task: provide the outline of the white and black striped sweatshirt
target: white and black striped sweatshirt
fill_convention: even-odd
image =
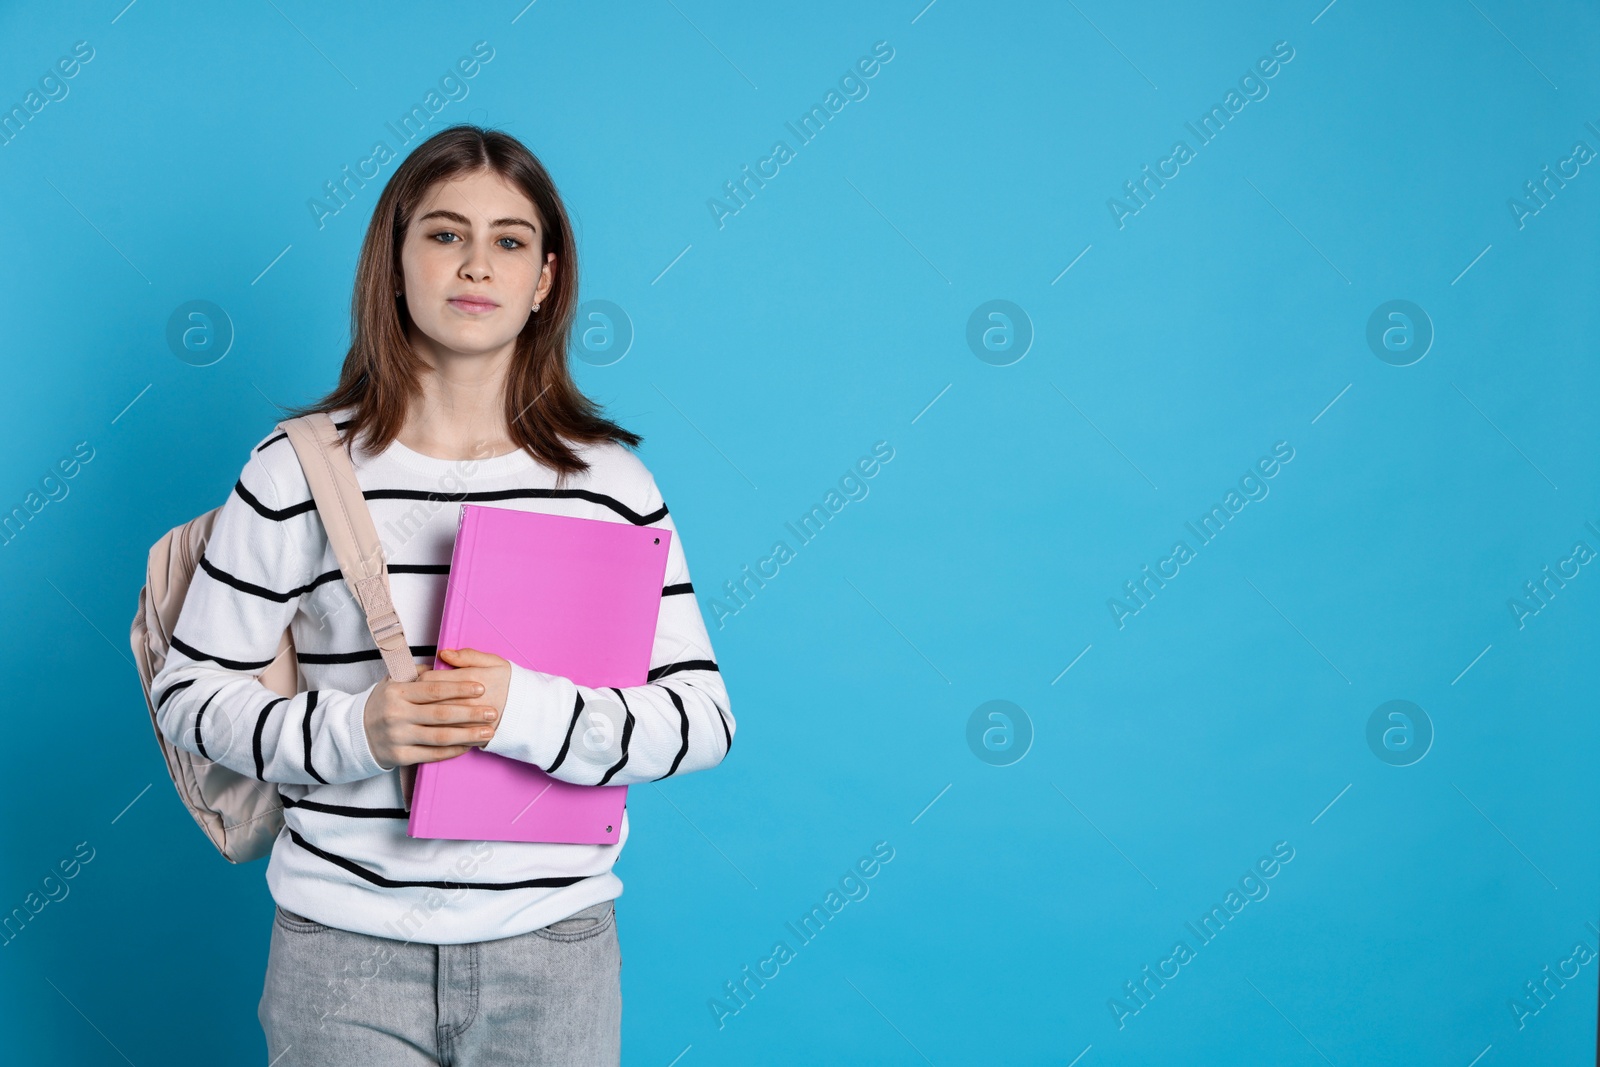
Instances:
[[[151,684],[161,729],[172,743],[275,786],[283,798],[285,826],[274,845],[266,873],[271,894],[281,907],[334,927],[395,939],[447,945],[506,937],[538,928],[623,892],[612,868],[629,835],[625,809],[616,845],[410,839],[398,768],[383,768],[368,749],[363,717],[366,698],[386,673],[362,612],[342,578],[293,446],[280,431],[258,442],[220,512],[174,628],[170,654]],[[726,757],[736,726],[690,579],[682,542],[652,474],[628,448],[612,443],[575,446],[592,467],[556,490],[554,470],[522,451],[473,461],[427,457],[396,442],[378,456],[354,449],[355,472],[387,555],[394,604],[419,667],[431,667],[461,503],[473,503],[651,526],[673,532],[647,685],[596,690],[513,663],[506,710],[485,750],[537,765],[558,779],[583,784],[636,784],[711,768]],[[620,732],[600,761],[584,750],[578,710],[595,701],[625,710]],[[299,694],[285,698],[256,681],[291,624],[300,675]],[[330,413],[342,427],[352,412]]]

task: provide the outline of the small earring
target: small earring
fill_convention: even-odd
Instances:
[[[532,311],[536,313],[541,305],[537,302],[532,305]]]

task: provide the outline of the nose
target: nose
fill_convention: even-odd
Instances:
[[[467,251],[459,272],[463,277],[477,283],[481,283],[490,277],[489,261],[486,247],[479,242],[473,241]]]

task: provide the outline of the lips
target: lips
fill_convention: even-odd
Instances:
[[[480,313],[491,311],[498,307],[496,303],[485,298],[467,296],[463,297],[451,298],[448,302],[461,310]]]

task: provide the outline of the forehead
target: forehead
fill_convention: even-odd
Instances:
[[[499,174],[486,170],[475,170],[437,182],[426,191],[418,205],[417,216],[436,209],[453,210],[477,222],[508,216],[523,217],[542,224],[537,208],[522,190]]]

